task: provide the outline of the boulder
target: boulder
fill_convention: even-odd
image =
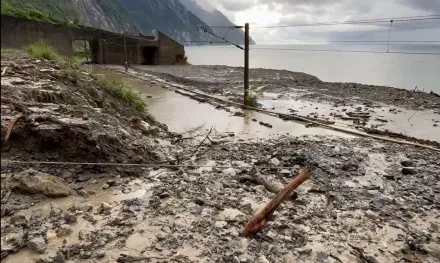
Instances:
[[[12,176],[10,181],[11,189],[17,192],[25,193],[30,194],[40,194],[49,197],[64,197],[70,195],[70,189],[66,182],[62,179],[58,177],[45,173],[38,172],[34,170],[30,169],[19,173]]]
[[[45,241],[42,237],[37,237],[39,238],[34,238],[27,242],[27,247],[33,251],[39,253],[39,254],[43,254],[46,250],[46,246]]]

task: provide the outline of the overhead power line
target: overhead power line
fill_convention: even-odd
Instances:
[[[412,22],[417,21],[436,20],[440,19],[440,14],[435,16],[428,16],[397,18],[382,19],[364,20],[351,20],[340,22],[315,23],[305,24],[280,25],[261,26],[251,27],[261,29],[265,28],[277,28],[298,27],[321,26],[347,25],[367,25],[371,24],[390,23],[391,21],[396,22]]]
[[[376,53],[381,54],[383,53],[388,54],[392,53],[393,54],[398,54],[419,55],[440,55],[440,53],[422,52],[411,52],[385,51],[378,51],[358,50],[342,50],[322,49],[311,49],[291,48],[253,48],[250,50],[267,50],[288,51],[301,51],[322,52],[330,52],[351,53]]]

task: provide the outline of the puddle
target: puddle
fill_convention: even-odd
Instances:
[[[199,128],[204,130],[213,127],[217,132],[226,133],[226,132],[233,133],[238,137],[242,139],[267,138],[288,134],[296,136],[307,135],[334,135],[348,137],[353,136],[338,132],[320,128],[307,128],[302,124],[290,121],[284,121],[276,117],[270,116],[262,113],[231,107],[232,112],[228,112],[218,109],[207,103],[200,103],[192,99],[177,93],[171,90],[165,89],[158,85],[119,73],[110,69],[94,67],[93,70],[95,74],[101,74],[123,79],[131,86],[139,92],[145,95],[149,113],[155,117],[158,121],[166,124],[171,131],[180,133]],[[266,127],[259,124],[260,121],[271,124],[273,128]],[[244,112],[244,117],[233,116],[234,112]]]
[[[284,94],[281,99],[277,93],[270,93],[264,92],[265,96],[259,102],[266,108],[285,113],[290,113],[289,109],[293,109],[303,116],[316,114],[320,118],[327,118],[345,126],[353,125],[353,121],[345,120],[330,115],[331,113],[339,115],[346,116],[346,112],[355,112],[357,107],[361,107],[363,112],[368,112],[371,116],[366,126],[375,125],[379,125],[378,129],[383,130],[387,129],[396,133],[401,133],[408,136],[424,139],[440,141],[440,115],[431,110],[422,110],[418,111],[405,109],[397,107],[382,106],[377,108],[367,108],[363,105],[343,106],[334,107],[333,104],[322,102],[313,102],[302,100],[297,100],[298,93]],[[387,120],[387,122],[379,121],[381,120]],[[286,99],[286,96],[291,97]]]

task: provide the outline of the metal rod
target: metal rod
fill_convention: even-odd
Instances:
[[[127,72],[128,70],[128,63],[127,52],[126,37],[124,32],[124,42],[125,58],[125,68]]]
[[[245,105],[249,105],[249,23],[246,23],[245,26],[245,47],[244,52],[245,50],[244,63],[244,103]]]
[[[87,40],[84,40],[84,47],[86,59],[87,63],[89,61],[88,57],[87,46]]]

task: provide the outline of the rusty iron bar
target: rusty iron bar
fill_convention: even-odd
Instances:
[[[243,235],[248,235],[256,233],[265,227],[269,217],[286,198],[290,196],[290,193],[294,190],[305,181],[309,178],[310,173],[311,169],[307,166],[302,168],[298,175],[281,191],[260,211],[249,221],[243,229],[242,232]]]

